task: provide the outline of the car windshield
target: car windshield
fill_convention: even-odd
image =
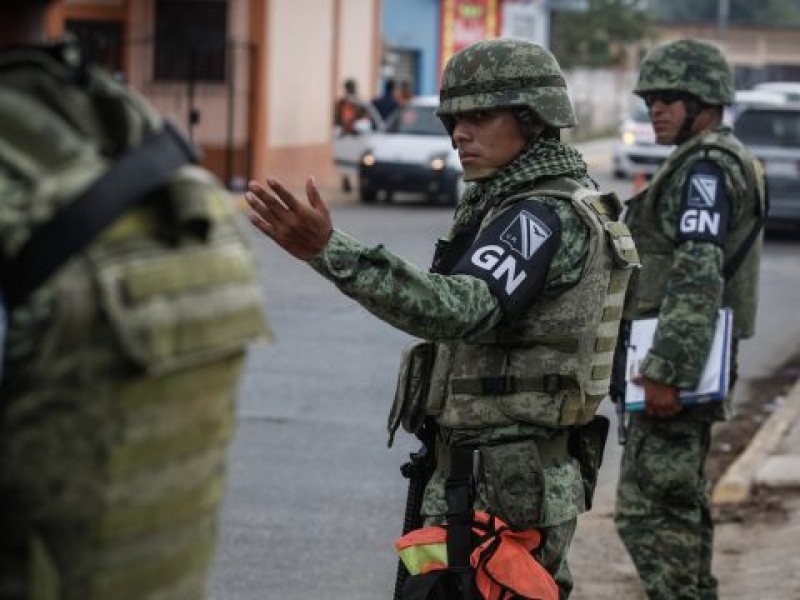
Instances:
[[[745,144],[766,145],[800,148],[800,111],[762,110],[744,110],[737,119],[734,126],[735,133]]]
[[[632,120],[638,123],[650,123],[650,119],[648,110],[644,102],[637,102],[633,108],[631,112],[631,116]]]
[[[405,106],[395,112],[387,125],[387,132],[394,133],[417,135],[447,136],[447,133],[442,123],[435,113],[436,107],[432,106]]]

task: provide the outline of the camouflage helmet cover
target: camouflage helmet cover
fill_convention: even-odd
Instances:
[[[564,78],[556,59],[550,52],[538,45],[520,40],[494,39],[477,42],[453,55],[448,61],[443,73],[439,107],[436,114],[445,121],[448,116],[462,112],[486,109],[520,107],[529,107],[548,125],[557,128],[573,127],[576,121]]]
[[[634,93],[640,96],[648,91],[669,90],[678,90],[692,94],[707,104],[714,105],[728,105],[733,102],[735,91],[731,69],[721,52],[716,46],[695,40],[683,39],[662,45],[651,50],[645,57],[642,63]]]

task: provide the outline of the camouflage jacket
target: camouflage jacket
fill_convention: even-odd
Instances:
[[[626,219],[639,249],[643,266],[636,285],[631,287],[625,315],[629,318],[658,315],[659,323],[652,348],[642,366],[642,373],[649,378],[685,389],[693,389],[697,384],[710,348],[717,311],[723,304],[738,307],[736,298],[729,298],[723,274],[725,259],[736,249],[732,247],[748,232],[758,213],[754,205],[758,197],[749,180],[752,176],[743,165],[752,158],[733,137],[729,128],[721,127],[710,133],[730,148],[726,151],[693,138],[677,149],[656,175],[652,183],[629,201]],[[730,205],[728,241],[723,245],[707,241],[677,241],[684,191],[693,168],[703,158],[717,164],[723,173],[725,193]],[[748,312],[754,312],[757,279],[757,260],[760,245],[757,241],[750,253],[756,265],[746,263],[739,270],[749,277],[748,289],[736,295],[748,294]],[[740,331],[746,331],[750,326],[739,326]],[[763,177],[758,185],[763,189]]]

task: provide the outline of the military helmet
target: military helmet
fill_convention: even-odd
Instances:
[[[706,104],[715,105],[730,105],[734,100],[735,90],[732,73],[729,65],[719,49],[711,44],[689,39],[682,39],[652,49],[645,57],[642,63],[634,93],[640,96],[647,92],[665,90],[677,90],[692,94]]]
[[[576,120],[563,75],[555,57],[547,50],[535,44],[521,40],[503,39],[478,41],[453,55],[449,60],[444,70],[437,114],[447,126],[450,116],[462,112],[486,109],[524,107],[530,108],[547,125],[554,128],[565,128],[575,126]]]

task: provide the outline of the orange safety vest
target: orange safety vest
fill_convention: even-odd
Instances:
[[[474,511],[473,531],[478,537],[478,542],[470,556],[470,564],[476,570],[475,583],[484,600],[501,600],[510,592],[532,600],[559,600],[559,589],[552,577],[531,553],[541,543],[541,533],[537,530],[512,531],[500,518],[482,511]],[[401,559],[411,575],[424,574],[432,571],[447,569],[447,528],[443,526],[432,526],[414,530],[396,540],[394,544]]]

